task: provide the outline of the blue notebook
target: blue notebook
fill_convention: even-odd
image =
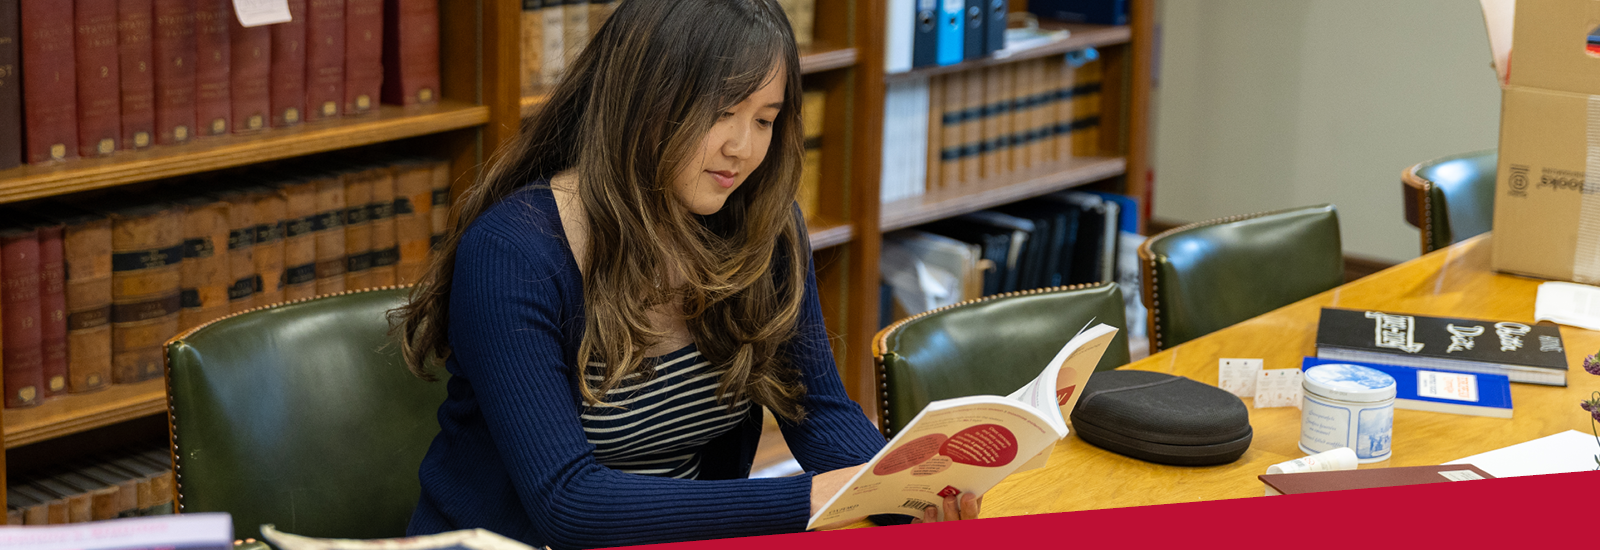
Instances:
[[[1302,370],[1324,364],[1354,364],[1382,371],[1395,379],[1397,392],[1395,408],[1512,419],[1512,405],[1509,378],[1503,375],[1420,368],[1382,364],[1306,357],[1303,361]]]

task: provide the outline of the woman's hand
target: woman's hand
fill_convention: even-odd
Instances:
[[[950,521],[979,518],[982,497],[967,493],[948,496],[944,497],[944,521]],[[913,520],[913,523],[932,523],[938,521],[938,509],[934,506],[929,506],[924,509],[922,518]]]
[[[813,476],[810,497],[810,512],[813,517],[821,511],[823,506],[849,482],[864,465],[824,472]],[[824,526],[820,526],[819,529],[828,529],[842,527],[859,521],[866,516],[852,518]]]

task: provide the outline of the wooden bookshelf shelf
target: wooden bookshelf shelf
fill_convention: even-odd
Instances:
[[[383,105],[376,116],[351,117],[246,135],[235,135],[199,140],[191,144],[153,147],[148,151],[120,153],[107,158],[80,159],[49,165],[31,165],[0,171],[0,203],[6,203],[218,170],[484,125],[489,119],[489,108],[446,99],[437,105],[417,108]]]
[[[167,408],[164,380],[155,379],[134,384],[116,385],[97,392],[53,398],[35,407],[19,409],[5,409],[4,414],[4,445],[7,449],[114,424],[141,417],[163,413]]]
[[[854,228],[850,223],[831,220],[817,219],[807,220],[809,239],[813,250],[819,250],[848,243],[854,236]]]
[[[808,74],[855,66],[858,59],[858,54],[856,48],[832,48],[815,51],[803,52],[801,59],[801,70],[803,74]],[[532,116],[537,108],[546,102],[549,94],[543,93],[538,94],[522,97],[520,101],[521,117],[526,118]]]
[[[1011,184],[956,189],[949,192],[936,192],[882,204],[880,226],[883,231],[896,230],[1070,188],[1123,174],[1126,168],[1126,160],[1121,157],[1079,157],[1071,160],[1061,171]]]
[[[1070,35],[1065,39],[1009,53],[1003,57],[991,57],[944,66],[919,68],[908,72],[885,75],[886,82],[891,82],[950,73],[1061,54],[1086,48],[1129,43],[1132,35],[1130,27],[1042,22],[1041,27],[1048,29],[1064,29],[1070,31]]]

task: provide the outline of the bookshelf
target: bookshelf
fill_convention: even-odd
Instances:
[[[493,68],[504,58],[505,29],[498,19],[509,3],[501,0],[440,1],[440,100],[436,104],[413,107],[383,105],[374,113],[357,117],[344,117],[253,133],[199,139],[184,145],[157,146],[141,151],[0,170],[0,205],[125,186],[138,190],[143,183],[238,168],[361,147],[379,146],[399,152],[449,158],[456,191],[472,180],[488,154],[508,134],[497,129],[517,127],[516,97],[500,80],[508,73]],[[35,407],[0,410],[0,436],[8,453],[0,456],[0,487],[10,472],[5,458],[13,451],[24,452],[18,466],[69,462],[103,450],[100,443],[72,437],[93,430],[100,434],[136,425],[144,426],[167,410],[164,380],[159,379],[111,386],[98,391],[54,397]],[[510,90],[516,90],[513,72]]]

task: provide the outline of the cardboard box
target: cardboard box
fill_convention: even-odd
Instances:
[[[1600,0],[1524,0],[1516,4],[1508,59],[1502,55],[1504,44],[1492,44],[1503,85],[1503,96],[1494,224],[1492,266],[1497,270],[1538,277],[1592,283],[1600,282],[1600,57],[1588,52],[1587,39],[1600,25]],[[1496,22],[1490,5],[1504,2],[1483,1],[1492,42],[1504,35],[1505,21]]]

